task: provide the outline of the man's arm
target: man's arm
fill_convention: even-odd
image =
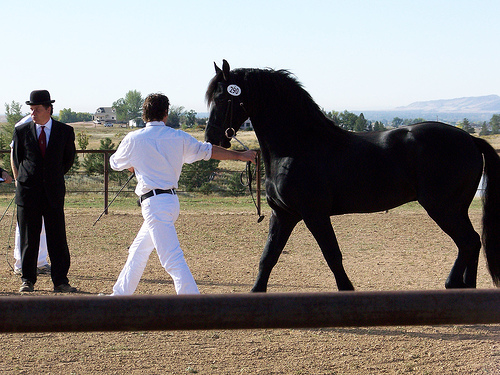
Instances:
[[[11,149],[11,159],[10,157],[12,171],[14,180],[16,180],[17,182],[18,171],[16,167],[14,161],[14,157],[13,155],[14,151],[12,147]]]
[[[249,161],[255,164],[257,153],[258,152],[253,150],[241,151],[237,151],[226,149],[216,145],[212,145],[212,153],[211,158],[218,160],[234,160],[245,161],[245,162]]]

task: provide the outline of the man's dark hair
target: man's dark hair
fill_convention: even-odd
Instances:
[[[143,112],[142,117],[145,122],[156,121],[162,121],[168,112],[169,108],[169,101],[168,97],[164,95],[159,93],[155,93],[147,96],[143,104]]]

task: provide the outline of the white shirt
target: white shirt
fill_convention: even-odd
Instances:
[[[15,127],[19,126],[25,123],[31,122],[32,120],[31,115],[27,115],[24,117],[15,124]]]
[[[37,139],[38,138],[39,138],[41,131],[41,127],[44,126],[44,131],[46,135],[46,145],[48,146],[51,131],[52,123],[52,118],[50,118],[48,122],[46,124],[42,125],[36,124]]]
[[[42,125],[47,127],[44,130],[46,134],[46,145],[48,145],[51,130],[52,124],[52,118],[50,118],[48,122],[44,125]],[[24,124],[32,121],[31,115],[27,115],[22,119],[15,124],[15,127],[17,127]],[[39,138],[41,131],[41,125],[36,124],[37,139]],[[11,148],[13,148],[14,142],[12,141],[10,145]]]
[[[138,183],[135,190],[136,194],[140,196],[154,189],[165,189],[178,188],[178,181],[184,163],[192,163],[199,160],[207,160],[211,158],[212,152],[212,144],[199,141],[185,132],[168,127],[162,122],[155,121],[147,123],[145,128],[131,132],[121,142],[117,150],[110,158],[110,165],[112,169],[119,171],[133,167]]]

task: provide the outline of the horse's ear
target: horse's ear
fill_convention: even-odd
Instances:
[[[223,76],[224,80],[227,81],[229,80],[230,67],[228,62],[224,59],[223,62],[223,68],[222,66]]]
[[[214,61],[214,65],[216,74],[217,75],[221,72],[223,71],[218,67],[216,63]]]

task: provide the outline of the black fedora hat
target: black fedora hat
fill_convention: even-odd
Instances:
[[[25,102],[28,105],[33,105],[50,104],[55,102],[55,100],[51,100],[50,95],[50,93],[46,90],[36,90],[31,92],[30,96],[30,100]]]

